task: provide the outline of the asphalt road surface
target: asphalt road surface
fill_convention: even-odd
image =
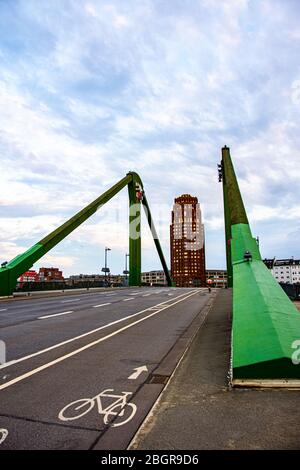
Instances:
[[[0,302],[0,340],[6,343],[6,362],[0,366],[0,449],[125,449],[128,445],[158,397],[181,357],[187,345],[206,315],[214,294],[208,294],[207,289],[137,288],[112,291],[82,293],[71,296],[4,301]]]

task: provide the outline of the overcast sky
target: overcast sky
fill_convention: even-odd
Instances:
[[[225,268],[222,188],[217,179],[216,167],[224,144],[230,147],[253,233],[260,236],[262,256],[300,257],[300,131],[300,0],[31,0],[0,0],[0,262],[10,259],[35,243],[97,197],[130,170],[138,171],[142,179],[168,261],[170,213],[174,197],[186,192],[197,196],[201,205],[206,234],[207,268]],[[34,266],[59,266],[67,274],[99,272],[103,264],[104,245],[110,246],[109,265],[114,273],[122,272],[128,247],[127,196],[126,189]],[[142,270],[161,268],[144,220]]]

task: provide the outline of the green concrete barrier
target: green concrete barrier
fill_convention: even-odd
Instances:
[[[223,185],[229,185],[225,189],[228,196],[228,205],[224,212],[228,214],[231,240],[227,240],[228,249],[230,253],[231,266],[233,275],[233,312],[232,335],[232,385],[237,386],[277,386],[300,387],[300,313],[284,292],[262,260],[257,242],[252,235],[237,182],[230,156],[229,150],[226,146],[222,151]]]

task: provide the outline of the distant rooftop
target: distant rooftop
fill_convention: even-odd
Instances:
[[[278,259],[275,258],[271,259],[265,259],[263,260],[266,265],[268,268],[272,268],[274,266],[283,266],[300,265],[300,260],[298,259],[291,258],[287,259]]]

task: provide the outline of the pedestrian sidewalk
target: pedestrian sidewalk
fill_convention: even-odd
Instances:
[[[300,449],[300,392],[295,390],[271,389],[231,389],[228,384],[229,380],[231,337],[231,313],[232,307],[231,290],[221,290],[204,324],[197,334],[191,346],[182,360],[159,399],[130,445],[128,449],[161,450],[242,449]]]

